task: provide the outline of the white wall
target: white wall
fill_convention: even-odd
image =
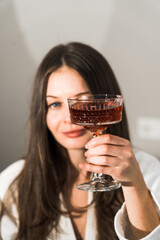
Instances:
[[[38,65],[45,53],[53,46],[61,42],[80,41],[91,45],[101,52],[110,62],[120,83],[127,107],[133,145],[160,157],[160,109],[159,105],[160,75],[160,0],[50,0],[0,0],[0,84],[0,133],[0,171],[8,165],[18,159],[25,153],[27,134],[26,126],[29,113],[30,91],[33,78]]]

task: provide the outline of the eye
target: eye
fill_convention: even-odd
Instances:
[[[48,108],[56,108],[60,106],[60,103],[59,102],[55,102],[50,104],[49,104]]]

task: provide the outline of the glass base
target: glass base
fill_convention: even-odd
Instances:
[[[87,182],[80,184],[76,186],[79,190],[94,192],[99,192],[115,190],[121,187],[121,183],[113,179],[108,181],[103,178],[99,179],[99,178],[95,179],[94,179],[89,182]]]

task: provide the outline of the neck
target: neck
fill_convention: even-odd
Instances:
[[[87,171],[83,170],[82,170],[79,168],[79,164],[86,161],[86,159],[84,155],[85,149],[69,149],[68,152],[70,159],[74,166],[78,171],[79,173],[79,178],[78,176],[79,181],[81,179],[87,179],[88,176]]]

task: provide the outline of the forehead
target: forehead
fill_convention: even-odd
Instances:
[[[66,66],[63,66],[51,74],[48,80],[47,91],[46,95],[54,95],[54,96],[68,95],[72,96],[75,94],[80,93],[78,92],[88,91],[89,89],[85,81],[77,71],[73,69]]]

